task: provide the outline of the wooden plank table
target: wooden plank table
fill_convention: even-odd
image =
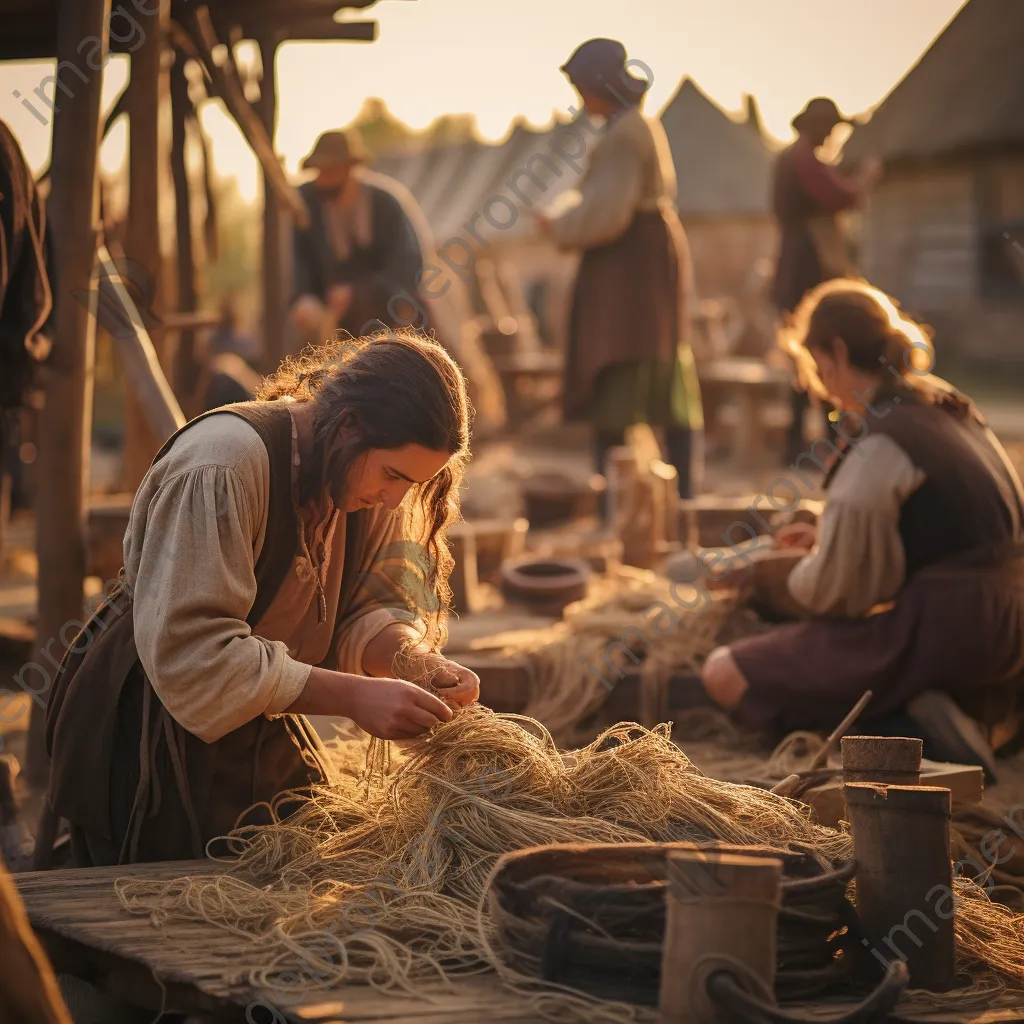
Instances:
[[[788,372],[768,365],[764,360],[745,357],[724,357],[696,366],[701,390],[709,407],[714,407],[720,396],[730,399],[736,404],[739,416],[733,439],[733,451],[738,464],[745,468],[758,468],[768,460],[764,432],[760,421],[762,405],[767,401],[786,399],[792,387],[792,378]]]
[[[169,863],[25,873],[13,875],[30,920],[57,972],[81,978],[115,998],[152,1010],[201,1016],[205,1021],[262,1024],[474,1024],[487,1020],[519,1024],[546,1024],[540,1018],[514,1009],[494,975],[462,978],[451,991],[421,988],[416,997],[388,996],[363,985],[352,985],[284,1000],[247,982],[248,965],[219,951],[219,929],[203,923],[170,922],[158,927],[147,917],[124,912],[114,891],[114,880],[128,876],[160,882],[192,874],[210,874],[226,870],[226,865],[208,861],[181,861]],[[991,996],[984,1011],[948,1007],[902,1012],[891,1021],[917,1021],[935,1024],[988,1024],[1021,1020],[1021,993],[1008,992]],[[852,1008],[845,999],[785,1006],[793,1018],[812,1024]]]
[[[156,1011],[161,1009],[234,1022],[248,1018],[258,1024],[271,1021],[328,1024],[375,1022],[379,1024],[478,1024],[484,1018],[522,1024],[541,1024],[540,1019],[501,1009],[507,994],[493,975],[460,979],[454,992],[422,988],[417,998],[385,995],[365,985],[351,985],[289,999],[248,983],[248,965],[219,951],[219,929],[209,924],[176,921],[157,926],[148,917],[129,914],[122,907],[114,890],[114,880],[128,876],[160,882],[192,874],[213,874],[227,870],[226,864],[209,861],[181,861],[167,863],[23,873],[13,876],[31,922],[57,971],[84,979],[114,997]],[[276,1008],[278,1016],[274,1018],[267,1006]]]

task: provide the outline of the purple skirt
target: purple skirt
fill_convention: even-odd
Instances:
[[[730,644],[730,651],[750,686],[734,715],[740,723],[753,728],[785,732],[797,729],[832,730],[868,688],[875,695],[859,721],[864,725],[893,714],[925,690],[945,690],[980,721],[999,719],[1024,687],[1024,582],[1017,567],[996,570],[930,569],[916,574],[899,594],[892,609],[861,619],[817,618],[780,627]]]

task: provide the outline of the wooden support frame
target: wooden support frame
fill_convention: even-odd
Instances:
[[[191,19],[191,34],[210,79],[214,93],[221,98],[259,160],[267,179],[281,202],[290,212],[297,224],[305,228],[309,222],[309,213],[297,189],[290,184],[280,163],[261,119],[246,98],[231,59],[219,65],[214,58],[214,51],[221,43],[214,30],[209,8],[203,4],[195,10]]]
[[[284,357],[284,323],[287,301],[287,285],[283,257],[286,234],[282,216],[282,203],[265,168],[263,174],[263,189],[264,199],[261,266],[263,295],[262,326],[264,370],[272,373]],[[272,144],[276,131],[277,107],[276,54],[283,37],[281,32],[275,29],[267,29],[257,40],[262,69],[258,112],[265,131]]]
[[[192,106],[189,94],[189,85],[184,68],[187,55],[178,48],[170,71],[171,127],[172,136],[170,157],[175,199],[176,242],[175,247],[176,271],[176,305],[178,313],[193,314],[198,308],[198,282],[196,273],[192,223],[191,192],[186,162],[188,134],[187,125]],[[195,330],[185,326],[180,332],[174,356],[173,385],[180,401],[189,405],[199,376],[196,363]]]
[[[149,278],[146,314],[150,316],[153,346],[161,364],[168,364],[167,342],[159,322],[160,313],[168,305],[163,284],[163,250],[159,209],[163,170],[169,142],[166,130],[170,104],[168,72],[163,63],[164,39],[169,21],[169,7],[165,6],[140,20],[146,35],[131,56],[130,78],[126,98],[129,121],[129,204],[124,243],[125,254],[138,268],[143,278]],[[165,437],[151,430],[148,405],[142,394],[128,386],[125,393],[124,438],[122,480],[123,489],[133,491],[140,483]],[[130,336],[131,330],[120,333]]]
[[[37,502],[38,606],[37,649],[33,661],[44,674],[34,688],[26,776],[35,785],[44,784],[49,772],[43,737],[47,697],[56,668],[51,647],[71,643],[82,618],[86,552],[86,489],[88,484],[96,321],[87,307],[72,298],[76,289],[88,290],[95,260],[98,205],[98,155],[101,127],[102,72],[96,73],[69,97],[61,97],[54,119],[52,162],[53,183],[49,203],[49,228],[53,231],[59,287],[55,340],[45,373],[45,411],[39,423],[39,488]],[[58,60],[75,60],[80,40],[94,35],[106,45],[110,0],[61,0],[58,9]]]
[[[185,423],[185,418],[158,359],[156,350],[144,325],[142,318],[116,269],[116,265],[105,245],[100,245],[98,251],[101,280],[97,293],[110,295],[116,304],[123,320],[132,326],[132,331],[115,331],[113,335],[123,365],[134,394],[138,397],[150,428],[161,443]]]

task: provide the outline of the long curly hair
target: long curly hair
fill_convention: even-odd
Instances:
[[[416,444],[451,456],[443,469],[429,481],[412,487],[398,514],[403,515],[405,539],[400,556],[406,567],[403,598],[428,626],[425,641],[435,650],[444,645],[451,593],[448,581],[453,564],[446,538],[448,527],[459,518],[459,492],[469,454],[470,425],[472,412],[462,371],[439,343],[408,329],[386,331],[359,339],[339,338],[290,358],[262,383],[256,398],[267,401],[285,398],[314,403],[314,444],[323,457],[302,477],[302,500],[316,499],[328,490],[343,491],[356,460],[367,451]],[[339,438],[339,427],[348,423],[355,428],[350,441]],[[408,585],[413,576],[422,579],[422,586]],[[383,556],[394,558],[397,551],[389,551]]]

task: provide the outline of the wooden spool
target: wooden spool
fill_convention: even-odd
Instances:
[[[732,972],[738,984],[768,1003],[774,1003],[777,922],[783,867],[782,861],[709,851],[704,853],[673,853],[668,856],[665,938],[663,948],[659,1007],[663,1024],[714,1024],[721,1018],[706,989],[709,978],[720,970]],[[747,969],[734,974],[737,963]]]
[[[526,518],[533,528],[569,522],[598,514],[600,503],[604,500],[605,480],[601,475],[594,474],[584,482],[556,472],[537,473],[525,482],[523,492]]]
[[[868,782],[901,786],[919,786],[923,744],[921,739],[904,737],[846,736],[841,739],[841,752],[844,783]]]
[[[451,532],[448,537],[450,552],[454,562],[449,580],[452,593],[452,609],[459,614],[468,614],[480,610],[482,598],[478,575],[475,537],[472,531],[463,531],[458,533]]]
[[[506,563],[501,570],[502,590],[507,598],[524,603],[545,614],[560,615],[565,606],[584,597],[591,572],[587,563],[576,559],[537,558],[525,556]]]
[[[503,520],[499,519],[473,520],[452,524],[448,533],[450,548],[454,546],[463,535],[471,534],[474,540],[478,579],[497,583],[501,565],[506,561],[521,555],[525,547],[525,539],[529,524],[525,518]]]
[[[911,987],[941,992],[955,987],[954,907],[950,842],[951,793],[948,789],[914,786],[888,786],[869,783],[850,783],[843,788],[855,842],[857,910],[866,938],[861,941],[877,962],[888,963],[903,959],[909,971]]]

